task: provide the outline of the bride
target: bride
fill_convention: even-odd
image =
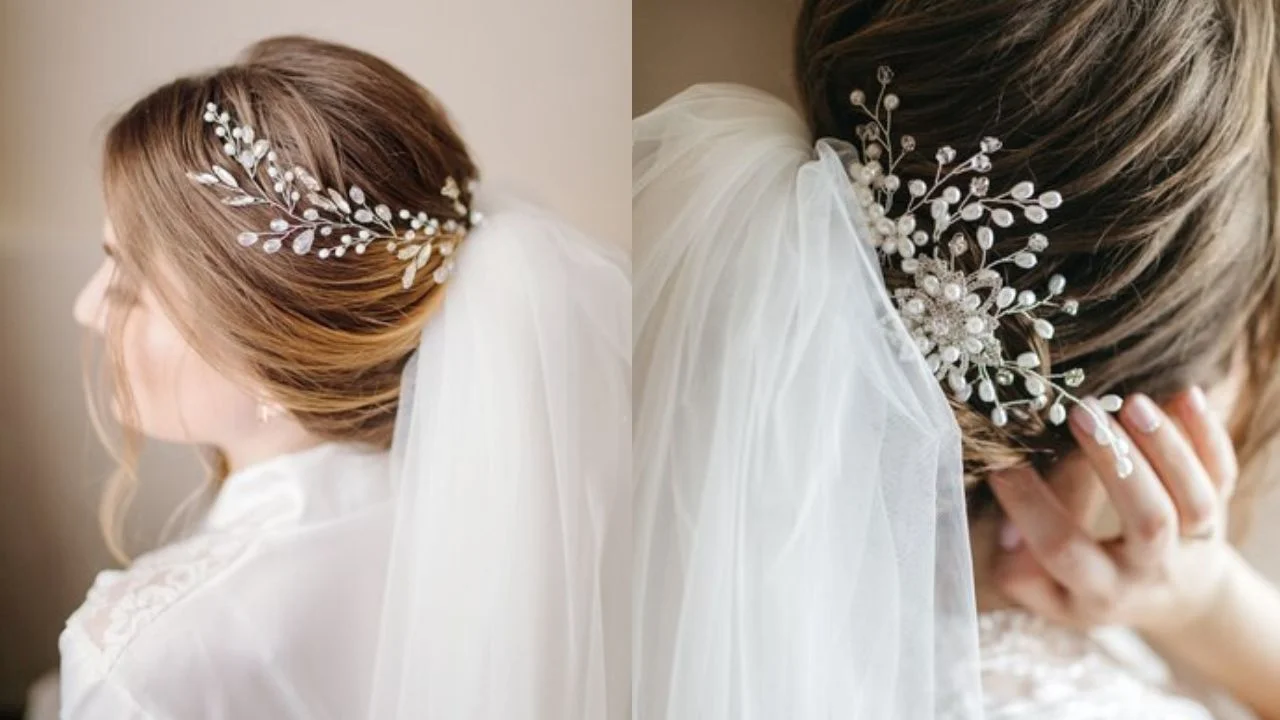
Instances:
[[[106,259],[76,302],[77,319],[105,337],[114,381],[110,406],[128,439],[102,509],[112,546],[122,555],[118,520],[135,489],[137,435],[214,448],[215,501],[194,533],[98,578],[61,636],[63,718],[183,718],[518,718],[594,720],[613,715],[625,699],[605,673],[619,673],[612,629],[625,620],[602,600],[602,573],[630,473],[629,279],[625,261],[537,208],[489,190],[441,106],[423,88],[387,63],[358,50],[305,38],[283,37],[256,42],[235,65],[167,84],[138,101],[110,130],[105,147]]]
[[[1239,519],[1275,454],[1280,393],[1280,233],[1275,184],[1280,152],[1276,14],[1272,4],[1232,0],[1037,2],[805,0],[797,26],[795,54],[801,113],[763,93],[732,85],[694,86],[634,122],[636,438],[634,704],[638,718],[733,720],[860,718],[1189,718],[1280,715],[1280,595],[1245,564],[1227,541],[1229,500]]]

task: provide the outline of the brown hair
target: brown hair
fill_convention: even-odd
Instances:
[[[210,73],[176,79],[139,100],[111,127],[104,145],[104,184],[108,214],[118,237],[116,284],[126,285],[144,277],[171,319],[201,356],[230,377],[242,378],[288,411],[307,430],[320,438],[360,441],[382,447],[390,446],[402,370],[438,297],[434,283],[417,282],[406,292],[399,281],[403,266],[392,253],[349,254],[340,261],[284,252],[269,256],[240,247],[235,240],[241,230],[266,227],[273,217],[268,207],[233,208],[220,202],[220,195],[192,182],[185,173],[228,162],[219,140],[202,118],[207,103],[214,103],[268,139],[283,159],[309,169],[324,186],[344,190],[354,184],[392,208],[412,208],[442,219],[462,219],[440,190],[449,176],[464,184],[478,172],[442,107],[424,88],[383,60],[352,48],[303,37],[277,37],[252,44],[237,62]],[[101,517],[110,548],[124,558],[118,519],[136,487],[137,434],[127,430],[119,466],[104,495]],[[107,340],[116,396],[127,424],[137,416],[122,368],[121,332],[127,313],[108,316]],[[215,480],[226,474],[225,462],[218,459]],[[171,274],[181,282],[159,282]]]
[[[933,177],[932,149],[949,143],[963,152],[988,134],[1001,137],[1008,149],[995,158],[991,187],[1004,189],[1026,178],[1067,198],[1044,229],[1052,243],[1025,282],[1041,288],[1052,273],[1062,273],[1083,308],[1078,318],[1053,317],[1058,330],[1050,355],[1057,367],[1081,367],[1088,373],[1084,393],[1144,391],[1159,399],[1192,384],[1210,384],[1222,378],[1234,351],[1244,350],[1249,362],[1247,389],[1232,424],[1245,470],[1253,475],[1280,427],[1280,375],[1276,367],[1280,313],[1276,169],[1280,160],[1277,126],[1280,93],[1274,4],[1243,0],[806,0],[796,31],[796,72],[804,110],[815,135],[852,140],[859,119],[848,98],[854,88],[872,89],[881,63],[894,69],[893,89],[903,99],[893,125],[915,136],[923,151],[909,155],[898,174]],[[953,402],[964,433],[965,462],[972,478],[1031,459],[1045,463],[1072,446],[1067,432],[1034,419],[999,429],[974,408]],[[1047,350],[1025,326],[1001,331],[1006,348]],[[1008,248],[1026,244],[1017,227],[1002,237]],[[906,277],[889,273],[890,288]]]

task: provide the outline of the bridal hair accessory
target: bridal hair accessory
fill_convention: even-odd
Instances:
[[[344,194],[332,188],[325,188],[308,169],[283,163],[267,139],[257,137],[251,126],[241,125],[213,102],[207,104],[203,117],[223,143],[223,151],[242,168],[250,184],[245,186],[224,166],[214,164],[209,171],[187,172],[188,177],[197,183],[223,192],[222,203],[233,207],[270,206],[279,212],[266,231],[244,230],[236,239],[245,248],[259,244],[268,255],[278,252],[287,241],[297,255],[307,255],[322,238],[334,238],[329,246],[317,249],[319,259],[342,258],[348,251],[363,255],[373,242],[385,240],[385,248],[406,264],[401,281],[406,290],[412,286],[419,271],[438,255],[443,260],[431,274],[432,283],[443,284],[454,270],[451,255],[468,231],[483,222],[480,213],[465,206],[457,180],[449,177],[440,192],[464,220],[442,219],[404,209],[395,214],[386,204],[370,205],[362,189],[353,185]],[[259,169],[265,160],[269,188],[262,184]]]
[[[937,379],[945,382],[959,402],[969,402],[973,395],[991,407],[990,418],[1000,428],[1029,412],[1047,412],[1048,420],[1058,426],[1067,419],[1067,404],[1077,405],[1094,416],[1095,440],[1114,451],[1119,476],[1126,477],[1134,470],[1126,440],[1114,431],[1106,414],[1120,411],[1121,397],[1108,394],[1096,402],[1083,400],[1071,392],[1086,379],[1079,367],[1058,373],[1043,372],[1048,360],[1032,350],[1008,359],[996,334],[1004,321],[1021,317],[1043,341],[1052,340],[1056,327],[1040,315],[1047,309],[1075,315],[1079,308],[1077,300],[1062,298],[1067,281],[1057,273],[1049,279],[1044,295],[1009,285],[1003,271],[1033,269],[1050,241],[1040,232],[1029,234],[1025,247],[999,258],[990,257],[997,231],[1015,225],[1015,211],[1037,226],[1063,201],[1056,190],[1037,194],[1032,182],[1023,180],[999,195],[990,193],[991,156],[1003,147],[998,137],[983,138],[978,152],[957,165],[957,151],[946,145],[936,152],[937,170],[931,182],[919,178],[905,179],[894,173],[903,157],[915,149],[915,138],[903,134],[895,143],[891,132],[893,111],[900,106],[899,96],[886,91],[894,76],[889,67],[881,66],[877,73],[880,89],[873,109],[868,107],[866,93],[853,90],[849,101],[870,120],[855,130],[861,145],[860,158],[847,166],[857,203],[863,209],[871,238],[885,262],[893,262],[914,279],[914,287],[895,289],[893,299],[904,327]],[[957,259],[976,255],[981,259],[975,271],[957,268]],[[895,208],[895,196],[905,188],[906,199]],[[928,220],[921,224],[916,214],[927,211]],[[960,189],[967,176],[967,192]]]

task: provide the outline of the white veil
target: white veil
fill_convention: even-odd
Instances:
[[[462,245],[440,311],[426,326],[417,355],[406,370],[392,456],[398,504],[369,718],[380,720],[593,720],[623,716],[627,701],[626,598],[606,598],[608,563],[626,562],[626,512],[631,468],[630,285],[627,261],[546,213],[510,198],[481,197],[476,204],[487,218]]]
[[[842,157],[849,149],[840,142],[813,143],[801,118],[781,101],[745,87],[696,86],[634,122],[633,206],[638,279],[635,295],[636,452],[633,674],[634,715],[637,720],[914,720],[981,717],[975,610],[958,430],[942,390],[917,351],[899,352],[890,331],[901,332],[873,248],[864,241]]]

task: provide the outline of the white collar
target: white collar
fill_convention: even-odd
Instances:
[[[304,450],[276,456],[237,471],[226,478],[206,516],[204,526],[210,530],[250,524],[262,526],[299,525],[329,520],[358,511],[390,498],[389,453],[364,446],[344,443],[327,443]]]

